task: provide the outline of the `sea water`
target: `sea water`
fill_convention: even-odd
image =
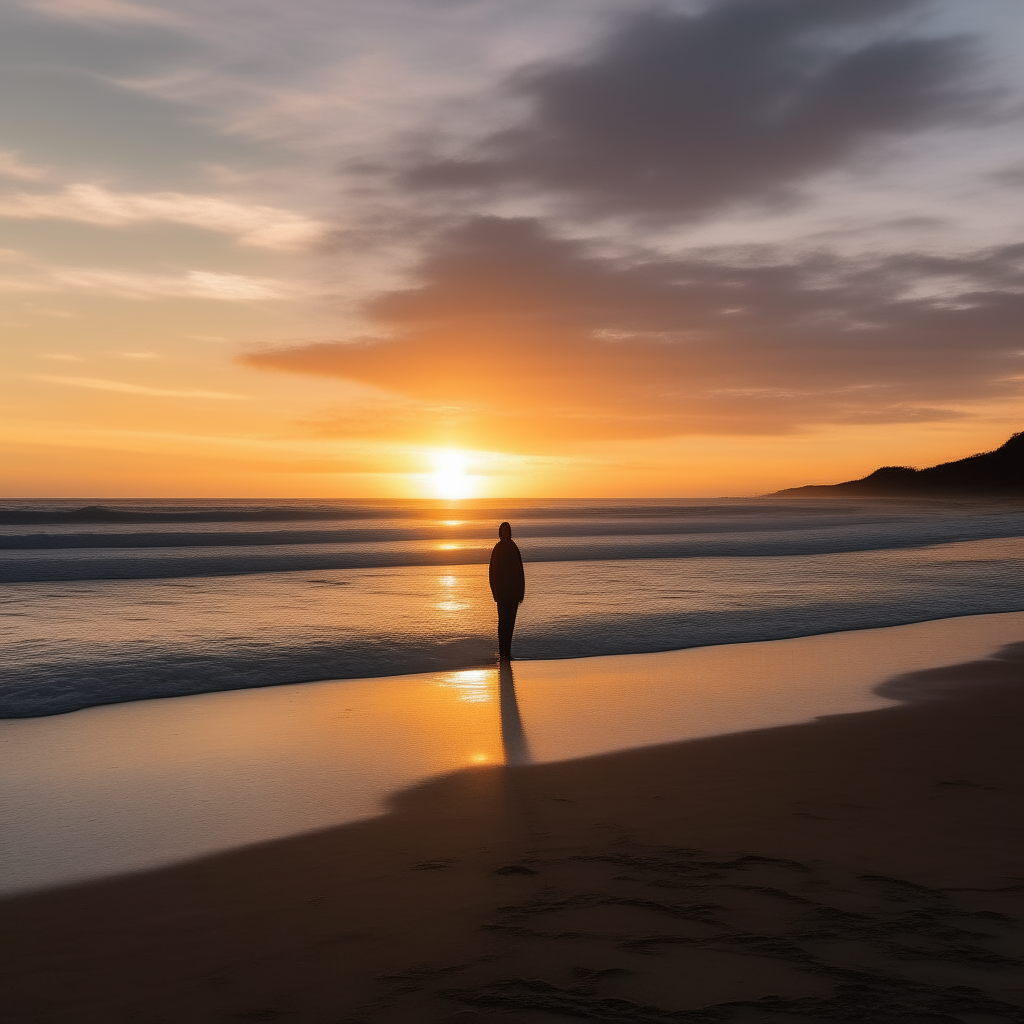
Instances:
[[[688,501],[467,501],[456,503],[417,501],[10,501],[0,506],[0,567],[4,663],[0,687],[0,718],[46,716],[104,704],[311,681],[468,669],[492,663],[496,647],[494,606],[487,585],[486,563],[500,520],[509,519],[526,564],[527,594],[516,628],[515,656],[529,660],[628,654],[777,639],[1024,609],[1024,511],[1019,504],[993,502],[759,498]]]

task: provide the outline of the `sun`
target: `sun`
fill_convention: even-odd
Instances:
[[[456,451],[435,452],[433,459],[435,469],[431,477],[432,486],[438,497],[449,500],[456,500],[468,497],[473,489],[474,480],[467,474],[468,459],[464,453]]]

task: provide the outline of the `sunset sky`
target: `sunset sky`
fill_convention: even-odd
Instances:
[[[1019,0],[679,0],[650,5],[624,0],[7,0],[0,8],[0,322],[4,344],[3,490],[7,496],[166,497],[739,496],[861,476],[883,463],[925,465],[993,448],[1024,426],[1024,6]]]

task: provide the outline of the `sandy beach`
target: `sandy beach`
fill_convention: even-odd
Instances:
[[[402,793],[383,817],[150,872],[12,899],[2,905],[5,980],[0,1011],[11,1022],[416,1021],[1024,1021],[1020,951],[1024,897],[1019,728],[1024,702],[1024,644],[1014,644],[992,658],[896,677],[881,688],[900,705],[787,726],[549,764],[468,768]]]

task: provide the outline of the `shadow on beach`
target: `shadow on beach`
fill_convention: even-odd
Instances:
[[[531,763],[531,755],[522,722],[515,690],[514,674],[510,662],[502,661],[499,667],[500,712],[502,740],[506,765],[525,765]]]

